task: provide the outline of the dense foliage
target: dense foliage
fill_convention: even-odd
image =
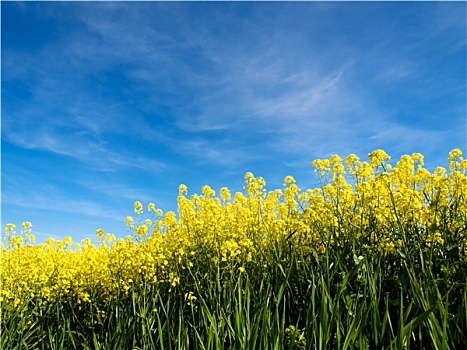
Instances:
[[[6,224],[1,259],[1,349],[8,349],[389,349],[458,349],[467,343],[467,162],[456,148],[448,155],[449,168],[437,167],[432,173],[425,168],[422,154],[403,155],[392,167],[388,154],[381,150],[373,151],[366,162],[351,154],[343,160],[337,155],[312,162],[321,182],[321,187],[302,191],[291,176],[284,178],[284,188],[266,192],[264,178],[246,172],[244,193],[231,194],[228,188],[221,188],[218,195],[208,186],[204,186],[201,194],[188,197],[186,185],[179,186],[178,216],[173,212],[164,213],[150,202],[147,209],[152,218],[145,219],[141,202],[134,202],[135,217],[127,217],[126,223],[132,234],[122,240],[100,229],[96,231],[99,244],[94,246],[88,238],[75,244],[70,236],[61,241],[51,239],[35,245],[30,223],[24,222],[19,234],[13,224]]]

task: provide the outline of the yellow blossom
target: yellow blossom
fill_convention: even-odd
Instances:
[[[143,206],[141,202],[139,201],[135,201],[134,204],[134,212],[139,215],[141,215],[143,212]]]

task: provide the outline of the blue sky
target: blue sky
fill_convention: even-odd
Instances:
[[[31,221],[38,240],[72,235],[75,240],[93,236],[98,227],[122,237],[126,235],[125,216],[133,214],[133,201],[153,202],[164,211],[175,210],[179,183],[187,184],[190,194],[199,193],[202,186],[208,184],[217,191],[226,185],[234,192],[242,189],[244,173],[249,171],[266,179],[268,189],[281,188],[285,175],[293,175],[302,189],[318,185],[310,161],[336,153],[343,156],[354,153],[363,158],[374,149],[382,148],[396,160],[402,154],[420,152],[425,155],[428,169],[445,164],[448,152],[454,148],[466,149],[466,2],[460,2],[159,2],[7,2],[1,1],[1,94],[1,146],[2,224]]]

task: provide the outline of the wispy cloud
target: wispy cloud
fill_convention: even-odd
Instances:
[[[121,144],[114,149],[112,144],[94,139],[90,139],[78,133],[75,134],[63,133],[59,130],[53,130],[49,129],[37,131],[33,129],[31,133],[27,132],[9,132],[6,137],[15,144],[26,149],[37,150],[43,150],[60,155],[64,155],[82,162],[94,170],[107,171],[115,171],[124,168],[134,168],[154,172],[158,172],[168,167],[165,162],[143,156],[137,154],[133,154],[121,149]]]
[[[141,33],[136,33],[131,26],[136,21],[146,21],[141,13],[126,7],[102,5],[108,14],[97,21],[98,12],[77,6],[75,13],[86,26],[86,30],[73,35],[61,43],[64,60],[49,50],[45,54],[59,67],[65,68],[65,61],[70,65],[62,78],[48,76],[49,66],[35,68],[40,82],[34,92],[36,100],[52,101],[59,95],[70,119],[68,127],[80,127],[75,140],[63,140],[53,126],[54,120],[48,121],[48,127],[38,139],[28,135],[28,142],[21,142],[20,135],[15,135],[16,142],[70,156],[91,163],[99,159],[111,164],[129,166],[141,162],[129,162],[130,156],[125,157],[108,150],[102,136],[109,133],[121,134],[128,109],[117,102],[110,96],[93,96],[100,84],[95,82],[87,92],[86,77],[119,66],[121,74],[129,79],[128,95],[145,94],[149,101],[158,102],[158,93],[148,93],[161,81],[171,100],[175,86],[196,88],[182,102],[180,106],[172,106],[177,128],[190,133],[225,131],[223,143],[213,142],[205,137],[193,144],[189,152],[223,165],[235,164],[249,156],[248,147],[237,147],[229,150],[227,145],[251,141],[253,128],[262,135],[263,145],[279,145],[274,151],[297,152],[310,152],[310,147],[293,147],[296,139],[300,145],[313,134],[317,143],[322,141],[319,135],[328,134],[345,112],[353,111],[355,102],[362,104],[362,97],[350,93],[346,74],[356,57],[350,57],[339,70],[321,71],[327,56],[316,53],[311,66],[302,53],[284,52],[283,47],[287,45],[278,33],[270,33],[247,19],[239,22],[240,33],[253,29],[255,34],[247,51],[237,50],[234,56],[230,54],[236,47],[230,47],[210,28],[202,27],[199,33],[194,33],[191,27],[182,26],[176,34],[178,40],[150,24]],[[65,94],[61,91],[64,79],[70,79],[73,71],[80,71],[78,79]],[[142,130],[153,131],[142,122],[138,131],[132,125],[124,125],[129,132],[146,134]],[[168,144],[173,144],[170,135],[165,134],[158,139]],[[228,15],[217,13],[217,22],[228,20]],[[193,67],[193,53],[200,58],[200,62]],[[212,65],[207,75],[203,65]],[[167,72],[171,72],[172,83],[168,82]],[[63,123],[63,118],[57,118],[56,123]],[[188,55],[179,56],[184,50]]]
[[[326,3],[144,2],[138,3],[116,2],[64,2],[16,3],[6,2],[10,18],[27,20],[39,28],[35,34],[11,21],[2,46],[2,139],[8,151],[2,171],[6,197],[2,206],[13,206],[14,198],[27,210],[62,210],[63,215],[115,221],[123,210],[124,203],[136,200],[166,202],[181,181],[193,184],[227,181],[232,184],[231,176],[255,169],[278,181],[292,170],[308,175],[310,160],[335,153],[364,155],[377,147],[394,154],[417,151],[438,155],[441,149],[464,143],[465,115],[465,8],[453,3]],[[111,204],[119,209],[109,212],[106,207]],[[27,170],[27,165],[38,169]]]
[[[92,217],[105,219],[109,219],[121,222],[124,215],[124,213],[114,210],[113,208],[105,207],[92,200],[88,200],[76,198],[70,198],[59,195],[45,194],[43,192],[35,191],[29,191],[26,193],[22,191],[16,192],[7,192],[2,195],[2,200],[8,205],[12,205],[28,209],[41,210],[50,210],[65,213],[70,213],[79,214],[88,217]]]

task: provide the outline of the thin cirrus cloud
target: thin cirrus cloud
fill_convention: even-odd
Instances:
[[[167,206],[163,211],[174,210],[178,184],[187,183],[191,193],[207,182],[236,188],[246,170],[272,179],[272,185],[281,184],[281,176],[297,174],[298,181],[311,174],[310,161],[315,158],[356,153],[363,157],[374,148],[383,148],[395,157],[403,153],[421,152],[437,163],[452,148],[465,145],[465,110],[465,8],[456,3],[261,3],[158,2],[36,3],[2,3],[2,55],[2,220],[15,221],[21,208],[29,212],[34,220],[36,211],[54,212],[54,221],[62,213],[72,220],[81,215],[103,220],[111,230],[118,231],[117,215],[130,212],[133,200],[154,201]],[[21,164],[38,167],[33,175]],[[21,198],[15,205],[9,198]],[[35,200],[26,200],[31,192]]]
[[[205,42],[218,44],[213,47],[220,47],[218,41],[208,39],[195,41],[203,53],[207,63],[221,62],[217,71],[223,73],[214,85],[215,90],[201,88],[193,99],[202,101],[211,100],[211,104],[206,107],[195,102],[191,106],[199,110],[199,114],[187,119],[183,114],[177,123],[181,129],[203,131],[229,129],[236,130],[243,118],[236,115],[249,116],[249,123],[258,124],[257,128],[268,127],[275,130],[272,134],[282,139],[290,137],[292,125],[298,130],[309,129],[308,125],[312,124],[314,130],[326,130],[334,115],[339,114],[339,108],[348,104],[347,93],[342,86],[343,79],[324,73],[317,74],[307,67],[301,71],[301,75],[309,84],[297,84],[285,70],[291,58],[275,50],[251,52],[247,55],[239,55],[233,59],[219,59],[219,52],[211,53],[215,50]],[[72,63],[84,61],[95,70],[106,62],[128,62],[143,66],[163,62],[166,71],[183,71],[184,65],[177,57],[161,54],[156,55],[153,42],[158,42],[159,38],[146,34],[147,40],[139,39],[125,26],[120,26],[121,19],[103,20],[98,21],[92,16],[81,16],[89,32],[99,35],[100,40],[85,44],[77,38],[69,43],[69,55],[73,57]],[[182,84],[194,85],[199,77],[185,70]],[[280,92],[263,95],[262,91],[272,90],[271,83],[279,85]],[[385,74],[392,79],[397,79],[393,67],[388,67]],[[314,116],[322,115],[324,105],[328,112],[326,117],[316,118],[311,124],[308,120]],[[143,61],[139,58],[130,58],[126,52],[135,52],[135,57],[145,54],[147,58]],[[294,122],[283,128],[282,120],[294,117]],[[364,97],[353,94],[352,103],[363,101]],[[146,78],[148,84],[158,78],[157,74]],[[175,51],[177,43],[169,40],[164,40],[170,42],[171,51]],[[314,60],[314,66],[321,66],[319,54]],[[99,124],[99,118],[94,118],[90,128]],[[50,100],[49,96],[41,95],[37,99]],[[187,39],[178,46],[189,45]],[[264,36],[258,35],[257,42],[261,42]],[[239,113],[237,106],[246,106]],[[249,75],[253,71],[257,71],[256,75]],[[209,110],[213,104],[215,112]],[[81,70],[83,65],[76,63]],[[193,147],[194,152],[201,148]],[[205,155],[204,151],[197,156]],[[147,33],[155,33],[149,29]]]

